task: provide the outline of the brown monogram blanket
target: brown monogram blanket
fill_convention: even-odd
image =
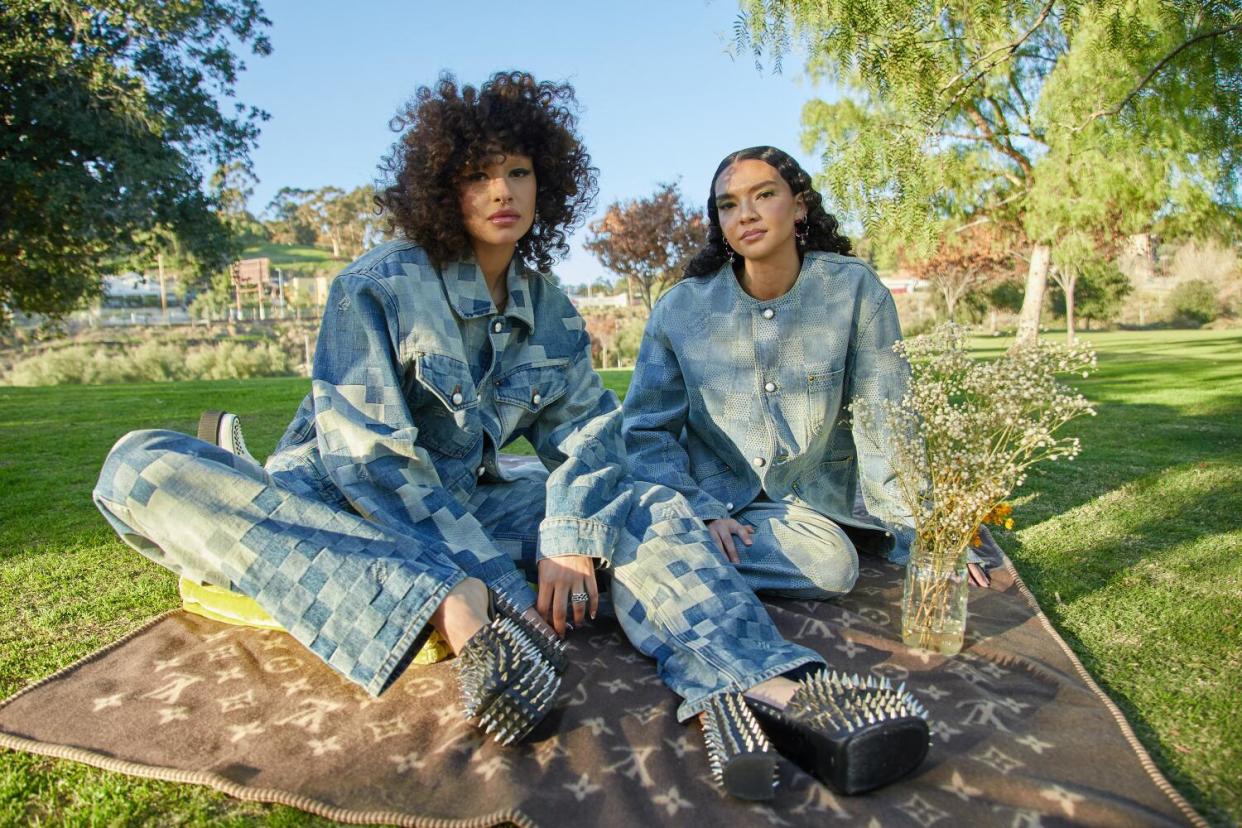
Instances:
[[[675,699],[656,677],[652,664],[632,650],[613,621],[575,632],[561,706],[524,745],[501,749],[461,720],[449,663],[411,667],[378,701],[345,682],[285,634],[222,625],[178,610],[159,617],[143,628],[0,704],[0,746],[84,762],[123,773],[208,785],[240,798],[284,803],[343,821],[448,826],[510,822],[521,825],[749,824],[791,826],[837,822],[870,826],[993,825],[1001,826],[1205,824],[1159,773],[1114,705],[1103,695],[1050,626],[1006,559],[990,590],[972,590],[967,648],[953,659],[907,650],[897,640],[900,568],[867,559],[854,594],[832,603],[771,601],[771,613],[786,635],[821,651],[835,668],[905,681],[931,712],[933,736],[929,758],[913,778],[863,797],[840,798],[784,760],[775,802],[759,805],[724,798],[710,781],[698,726],[674,721]]]

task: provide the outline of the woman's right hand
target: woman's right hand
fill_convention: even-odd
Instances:
[[[739,563],[740,559],[737,553],[733,536],[737,535],[745,545],[750,546],[753,542],[754,528],[731,518],[723,518],[705,522],[707,527],[718,548],[727,558],[733,564]]]
[[[572,624],[576,626],[584,623],[587,615],[594,619],[598,609],[598,590],[595,573],[595,558],[583,555],[566,555],[557,557],[545,558],[538,563],[538,592],[536,608],[540,616],[563,638]],[[588,595],[587,602],[571,602],[571,596],[575,593]],[[568,611],[572,611],[572,622],[568,616]]]

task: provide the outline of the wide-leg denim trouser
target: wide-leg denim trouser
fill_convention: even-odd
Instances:
[[[546,496],[543,470],[524,470],[516,480],[478,486],[466,506],[495,542],[495,550],[451,554],[447,546],[394,533],[355,514],[335,490],[287,473],[271,472],[215,446],[172,431],[139,431],[120,439],[106,460],[94,494],[95,503],[127,544],[181,576],[245,593],[327,664],[376,695],[394,678],[447,593],[465,577],[477,577],[525,607],[534,601],[526,579],[535,580],[536,542]],[[640,651],[656,660],[662,680],[684,700],[677,714],[683,721],[701,711],[710,695],[741,689],[823,659],[813,651],[784,640],[754,592],[780,580],[778,560],[766,560],[762,587],[726,561],[683,497],[667,487],[639,483],[612,559],[613,607],[626,634]],[[792,561],[786,575],[792,586],[807,581]]]

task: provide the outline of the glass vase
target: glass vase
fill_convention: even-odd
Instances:
[[[908,646],[953,655],[962,650],[967,612],[968,578],[965,551],[947,561],[935,561],[936,555],[924,554],[916,547],[906,568],[902,605],[902,640]]]

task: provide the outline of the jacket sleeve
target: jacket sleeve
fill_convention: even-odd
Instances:
[[[889,449],[895,437],[883,411],[883,402],[899,403],[908,387],[910,372],[908,362],[893,350],[893,345],[901,339],[900,325],[892,296],[885,291],[884,297],[859,327],[853,345],[853,363],[850,379],[850,410],[867,409],[876,422],[873,432],[861,428],[854,419],[853,435],[858,458],[858,477],[864,500],[869,513],[882,520],[901,535],[913,529],[913,518],[901,495]]]
[[[415,445],[418,430],[402,391],[397,302],[381,283],[366,274],[343,274],[332,282],[318,340],[312,377],[313,413],[320,453],[331,479],[362,517],[446,554],[459,563],[475,551],[495,548],[493,542],[475,518],[444,488],[425,449]]]
[[[910,380],[910,366],[906,360],[894,352],[893,345],[901,339],[900,323],[891,294],[886,294],[865,324],[860,327],[854,346],[854,359],[850,405],[852,410],[868,406],[878,421],[875,434],[864,433],[855,423],[853,436],[858,456],[858,473],[860,485],[868,512],[884,521],[895,535],[895,544],[888,558],[895,563],[906,563],[914,537],[914,519],[901,494],[892,463],[889,448],[898,437],[886,421],[880,404],[885,400],[898,404],[905,394]],[[968,549],[968,561],[974,563],[984,562],[976,549]]]
[[[615,394],[604,386],[591,364],[591,344],[582,318],[572,311],[561,321],[574,337],[574,353],[566,367],[566,392],[544,409],[526,435],[550,473],[547,483],[546,515],[540,526],[538,559],[583,554],[610,563],[619,532],[629,513],[632,490],[621,434],[621,411]]]
[[[668,486],[684,496],[700,519],[707,521],[728,517],[729,512],[725,505],[702,489],[690,471],[689,457],[680,440],[688,416],[689,400],[684,377],[677,359],[660,328],[658,307],[646,326],[631,384],[625,400],[623,434],[634,477],[647,482]]]

